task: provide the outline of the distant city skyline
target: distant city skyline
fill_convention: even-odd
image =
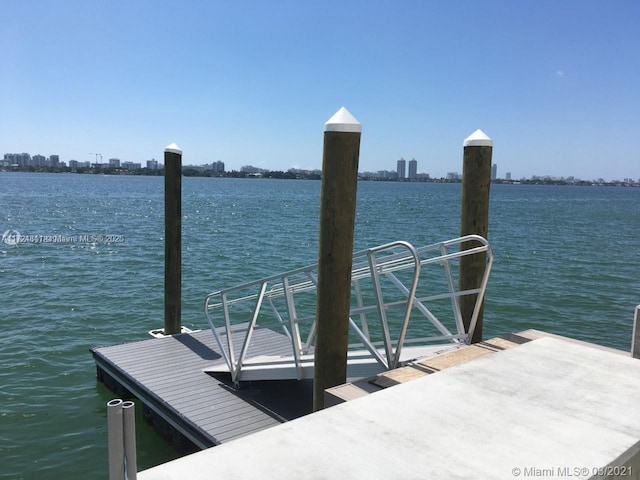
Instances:
[[[51,155],[47,156],[39,154],[32,155],[26,151],[19,153],[5,153],[2,160],[0,160],[0,166],[7,166],[6,162],[7,158],[14,158],[13,163],[22,166],[20,158],[26,155],[30,160],[26,166],[42,167],[47,166],[55,166],[59,162],[76,169],[78,165],[83,168],[89,168],[93,165],[103,165],[117,168],[122,164],[123,168],[132,169],[140,168],[146,164],[146,168],[163,168],[162,163],[154,159],[133,162],[129,160],[123,161],[116,157],[105,160],[103,155],[91,153],[87,154],[97,161],[71,159],[67,160],[61,160],[59,155]],[[493,163],[491,173],[491,179],[514,180],[543,178],[556,179],[578,179],[588,181],[623,181],[627,180],[640,181],[640,172],[636,176],[628,175],[618,178],[610,177],[585,177],[579,174],[570,173],[566,175],[553,175],[546,173],[535,173],[529,176],[514,174],[510,171],[505,172],[505,176],[499,176],[497,172],[498,165]],[[433,178],[446,178],[450,179],[461,175],[462,164],[459,171],[449,171],[440,176],[424,171],[417,171],[418,161],[414,158],[408,162],[401,156],[395,163],[395,167],[389,162],[390,169],[376,170],[375,172],[387,172],[387,176],[395,174],[401,179],[405,178],[410,179],[416,178],[419,174],[427,175]],[[269,167],[262,162],[259,161],[245,164],[238,167],[226,168],[228,170],[242,171],[248,166],[259,170],[274,171],[287,171],[291,170],[312,171],[320,171],[321,165],[316,168],[302,168],[298,166],[293,166],[284,170]],[[225,171],[226,163],[220,160],[209,161],[204,163],[186,163],[187,156],[183,155],[183,165],[196,167],[213,166],[215,171]],[[368,169],[360,168],[358,172],[374,172]],[[51,158],[55,159],[52,165]],[[117,160],[117,164],[112,163]],[[409,169],[407,174],[407,164]]]
[[[290,168],[317,169],[321,168],[324,123],[343,105],[363,124],[359,167],[365,171],[391,170],[399,157],[418,160],[421,170],[437,178],[462,169],[462,141],[479,127],[494,140],[494,161],[516,178],[543,175],[614,179],[640,176],[640,158],[635,144],[640,124],[639,62],[633,61],[640,47],[640,2],[602,2],[594,0],[446,2],[433,0],[293,2],[289,1],[205,2],[186,0],[178,5],[142,0],[135,2],[0,2],[0,14],[6,19],[0,32],[0,105],[0,152],[53,152],[66,160],[95,161],[88,152],[135,163],[161,157],[165,146],[175,141],[183,150],[185,164],[200,165],[220,160],[235,171],[248,164],[285,171]]]
[[[43,167],[79,169],[109,168],[113,169],[132,170],[142,169],[144,164],[114,158],[110,158],[106,161],[97,162],[70,160],[66,162],[57,155],[44,156],[40,154],[32,155],[28,152],[18,153],[5,153],[0,163],[0,167],[8,168],[14,167]],[[414,158],[408,162],[409,166],[408,176],[405,171],[407,163],[402,156],[396,163],[396,168],[392,170],[379,170],[374,172],[360,169],[359,176],[370,178],[409,180],[442,179],[457,181],[461,179],[462,175],[459,171],[449,172],[440,177],[434,176],[426,172],[418,172],[418,161]],[[504,178],[498,175],[498,165],[493,163],[491,169],[491,180],[515,181],[528,180],[565,181],[569,182],[590,181],[602,183],[607,182],[616,182],[632,184],[640,184],[640,178],[626,177],[618,179],[588,178],[572,175],[564,176],[538,175],[514,177],[511,172],[506,172]],[[208,169],[215,174],[235,171],[253,174],[274,171],[321,174],[321,169],[303,169],[292,167],[286,170],[279,170],[266,167],[258,167],[251,164],[244,165],[237,169],[226,169],[225,163],[219,160],[201,165],[183,164],[184,168]],[[147,169],[153,170],[162,169],[163,165],[155,159],[145,161]]]

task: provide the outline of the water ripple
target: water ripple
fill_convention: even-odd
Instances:
[[[0,232],[9,229],[33,235],[123,235],[124,243],[89,242],[0,246],[0,283],[4,334],[0,338],[0,452],[4,477],[32,479],[53,477],[80,478],[104,477],[107,469],[105,403],[113,396],[97,382],[89,348],[145,338],[148,330],[162,326],[164,262],[163,178],[0,173]],[[629,348],[633,308],[640,300],[640,279],[637,274],[640,189],[541,187],[492,185],[489,237],[496,255],[485,308],[485,336],[536,328],[621,348]],[[198,328],[207,325],[201,310],[203,297],[211,291],[317,261],[320,181],[295,181],[185,178],[183,184],[183,324]],[[354,247],[358,250],[401,238],[419,246],[458,235],[460,185],[361,182],[358,186],[358,205]],[[138,453],[141,469],[173,458],[176,454],[143,423],[138,423]]]

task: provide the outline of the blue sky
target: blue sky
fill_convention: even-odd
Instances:
[[[62,160],[96,160],[89,152],[141,163],[153,157],[161,161],[165,146],[175,141],[183,150],[183,164],[203,164],[222,159],[229,170],[250,164],[274,170],[321,167],[324,122],[343,105],[363,124],[359,170],[394,170],[397,158],[418,159],[418,170],[439,177],[462,169],[462,141],[479,127],[495,140],[493,158],[501,177],[509,170],[515,178],[543,175],[614,179],[640,178],[640,30],[640,1],[602,1],[382,0],[350,1],[72,1],[0,0],[0,153],[60,154]]]

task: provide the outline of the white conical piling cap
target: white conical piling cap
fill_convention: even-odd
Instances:
[[[464,147],[471,146],[493,146],[493,142],[491,138],[486,135],[482,130],[478,129],[465,139],[463,145]]]
[[[172,143],[165,148],[165,153],[173,153],[177,154],[182,155],[182,151],[179,146],[176,143]]]
[[[361,125],[357,120],[345,107],[341,107],[325,124],[325,132],[333,131],[336,132],[348,132],[361,133],[362,129]]]

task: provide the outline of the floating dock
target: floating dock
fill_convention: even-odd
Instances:
[[[224,363],[218,350],[215,339],[210,330],[203,331],[91,349],[96,363],[98,379],[119,396],[134,397],[142,402],[147,420],[180,451],[191,451],[210,447],[281,423],[311,412],[312,385],[310,381],[290,381],[246,383],[236,389],[227,375],[212,376],[202,370],[218,363]],[[291,351],[287,337],[266,328],[255,332],[253,342],[258,342],[263,354],[278,355]],[[223,339],[225,332],[219,331]]]
[[[245,479],[304,479],[337,478],[362,479],[382,478],[393,479],[430,478],[509,479],[535,477],[589,479],[613,479],[640,478],[640,363],[626,353],[551,337],[535,332],[528,337],[542,337],[531,341],[524,332],[506,339],[510,344],[487,341],[486,354],[466,352],[464,364],[452,365],[452,357],[431,368],[423,365],[426,374],[405,382],[396,377],[394,386],[213,448],[138,473],[139,480],[224,478]]]

